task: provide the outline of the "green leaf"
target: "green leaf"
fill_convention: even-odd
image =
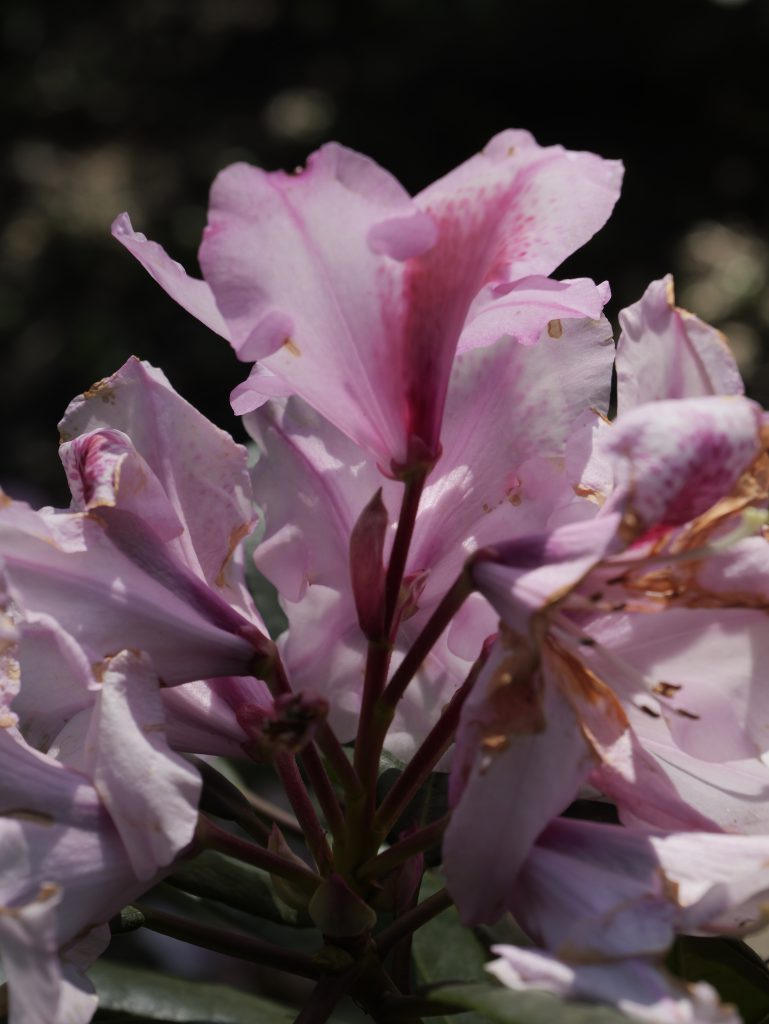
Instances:
[[[387,751],[383,750],[380,757],[379,768],[379,775],[383,774],[385,771],[394,770],[402,772],[405,767],[405,762],[395,756]]]
[[[505,1024],[580,1024],[628,1024],[628,1018],[607,1008],[585,1003],[565,1002],[550,994],[542,992],[518,992],[488,983],[461,985],[443,985],[432,988],[426,995],[432,1001],[452,1004],[477,1013],[458,1018],[457,1024],[463,1024],[472,1020]]]
[[[413,936],[412,955],[420,984],[430,985],[455,981],[474,981],[485,976],[484,965],[487,960],[485,950],[472,931],[462,924],[455,908],[451,907],[416,931]],[[419,899],[423,900],[442,888],[443,882],[437,871],[427,871],[424,876]],[[463,1024],[483,1024],[484,1019],[475,1014],[465,1014],[462,1018]],[[449,1020],[445,1017],[437,1019]]]
[[[277,898],[272,888],[269,874],[253,866],[244,864],[216,851],[206,851],[192,861],[183,865],[167,878],[166,882],[183,891],[199,897],[215,900],[240,911],[278,923],[300,927],[309,927],[312,923],[307,914],[299,912],[289,907]]]
[[[667,966],[679,977],[689,981],[703,980],[715,987],[723,1001],[737,1006],[745,1024],[762,1024],[769,1015],[769,970],[763,960],[745,943],[735,939],[720,937],[704,937],[680,936],[676,941],[667,960]]]
[[[208,1024],[290,1024],[296,1013],[271,1001],[218,984],[211,984],[176,978],[149,970],[103,960],[97,962],[88,973],[98,992],[100,1010],[131,1015],[147,1021],[183,1022],[187,1024],[204,1021]]]

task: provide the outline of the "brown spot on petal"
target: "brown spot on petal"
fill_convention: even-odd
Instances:
[[[15,716],[8,714],[0,715],[0,728],[10,728],[16,725],[16,720]]]
[[[547,332],[550,337],[554,339],[560,338],[563,334],[563,327],[560,319],[550,320],[547,326]]]
[[[684,717],[691,720],[699,720],[700,715],[694,713],[682,708],[676,708],[676,712],[679,716]]]
[[[286,337],[281,346],[288,351],[293,356],[298,357],[302,355],[301,351],[294,341],[290,337]]]
[[[488,736],[483,739],[481,744],[482,750],[488,753],[498,753],[506,749],[509,744],[509,737],[502,735]]]
[[[154,723],[142,726],[141,730],[143,734],[150,734],[154,732],[161,732],[165,731],[165,726],[163,722],[159,723]]]
[[[652,687],[652,691],[666,698],[671,698],[681,689],[681,685],[662,681],[660,681]]]
[[[651,708],[645,705],[640,705],[639,708],[640,711],[648,716],[656,719],[661,717],[659,713]]]
[[[14,917],[19,918],[26,907],[34,903],[40,903],[44,902],[58,894],[60,887],[54,883],[47,882],[42,884],[35,897],[29,902],[19,906],[4,906],[0,905],[0,916]]]
[[[226,584],[225,577],[225,571],[239,543],[250,533],[252,526],[251,522],[244,522],[237,526],[231,533],[228,542],[228,550],[215,580],[216,585],[223,588]]]
[[[602,493],[595,489],[583,484],[576,484],[573,489],[576,495],[594,503],[595,504],[602,505],[605,501],[606,496]]]

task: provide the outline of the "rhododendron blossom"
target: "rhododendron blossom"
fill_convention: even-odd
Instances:
[[[769,903],[769,642],[765,621],[769,588],[767,414],[748,398],[724,337],[674,304],[672,278],[657,281],[622,314],[616,351],[605,310],[609,285],[550,276],[605,223],[618,196],[621,165],[506,130],[476,155],[413,197],[371,159],[331,142],[292,174],[235,164],[215,179],[196,279],[119,215],[112,232],[177,302],[229,342],[252,372],[231,396],[249,448],[232,440],[177,394],[162,372],[135,357],[70,403],[60,424],[60,454],[72,497],[69,509],[34,508],[0,494],[0,953],[10,1024],[87,1024],[97,1008],[124,1010],[88,971],[116,930],[145,929],[313,980],[298,1024],[323,1024],[349,996],[374,1020],[407,1022],[468,1009],[505,1021],[573,1020],[571,1001],[602,1003],[602,1019],[733,1024],[758,1017],[741,979],[769,976],[763,963],[687,974],[687,935],[750,958],[737,939],[762,927]],[[465,925],[495,925],[490,951]],[[258,791],[273,771],[283,804]],[[263,1002],[268,1019],[288,1019],[286,1008]]]

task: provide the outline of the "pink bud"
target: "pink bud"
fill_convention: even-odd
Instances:
[[[383,631],[384,613],[384,593],[385,571],[383,560],[384,541],[389,522],[389,516],[382,499],[381,487],[361,513],[352,531],[350,542],[350,567],[352,586],[360,627],[366,637],[372,640],[381,637]]]

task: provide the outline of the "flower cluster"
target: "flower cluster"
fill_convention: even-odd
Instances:
[[[0,497],[0,956],[8,983],[12,1024],[86,1024],[97,1000],[84,971],[107,944],[109,919],[210,847],[270,871],[280,899],[308,913],[324,936],[324,957],[284,956],[287,967],[335,984],[369,1009],[408,990],[409,970],[383,967],[416,927],[452,902],[468,926],[513,916],[531,945],[497,945],[489,970],[504,986],[612,1003],[630,1017],[663,1023],[740,1020],[706,983],[687,986],[660,966],[677,933],[741,935],[760,926],[769,897],[769,689],[761,667],[768,661],[769,545],[763,533],[769,492],[766,414],[747,397],[723,336],[674,304],[672,280],[657,281],[622,316],[617,347],[605,316],[608,285],[550,275],[607,220],[619,193],[621,166],[510,131],[414,198],[370,159],[335,144],[324,146],[294,175],[235,164],[215,179],[196,280],[120,216],[112,232],[176,301],[227,340],[252,370],[231,398],[259,452],[258,461],[178,396],[161,372],[135,358],[72,402],[60,424],[62,459],[73,498],[69,510],[40,509]],[[272,763],[307,842],[305,860],[217,774],[215,756]],[[436,771],[449,772],[447,813],[419,827],[402,823],[422,784]],[[252,547],[255,566],[277,592],[288,628],[271,638],[245,582]],[[417,904],[425,851],[441,846],[446,891]],[[377,785],[383,753],[402,768],[389,790]],[[615,369],[616,417],[608,418]]]

